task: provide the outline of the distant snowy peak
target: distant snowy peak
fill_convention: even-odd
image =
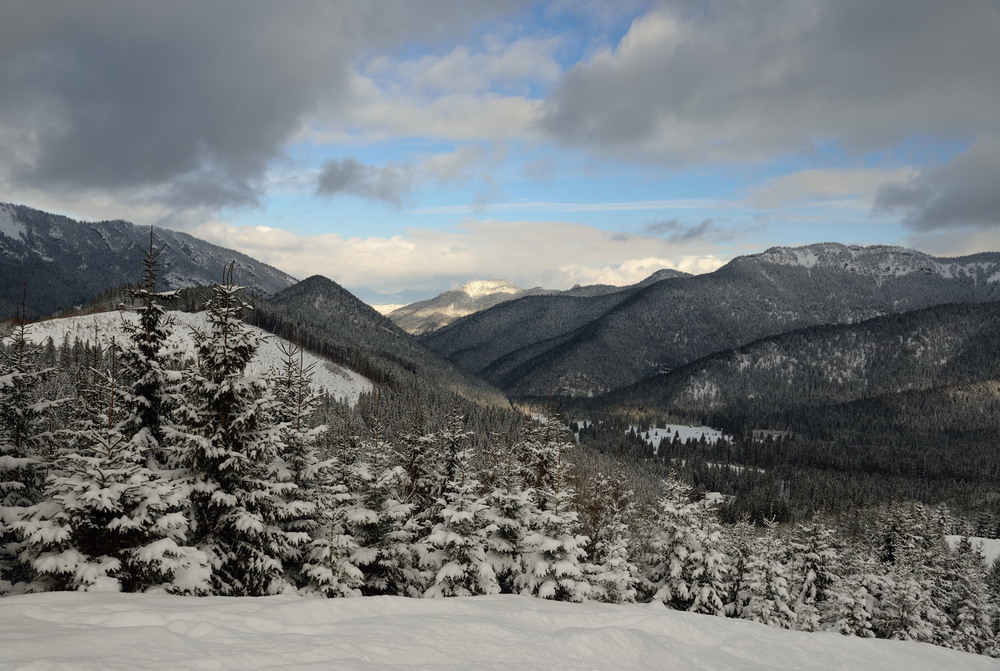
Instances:
[[[472,298],[479,298],[498,294],[519,295],[525,293],[525,290],[519,286],[509,281],[495,280],[479,280],[470,282],[460,287],[457,291],[463,292]]]
[[[880,245],[864,246],[833,243],[821,243],[800,247],[774,247],[760,254],[752,255],[743,258],[778,265],[811,268],[837,268],[856,274],[882,279],[918,274],[936,274],[949,279],[967,277],[993,282],[1000,281],[1000,253],[986,253],[956,258],[937,258],[921,252],[898,246]]]

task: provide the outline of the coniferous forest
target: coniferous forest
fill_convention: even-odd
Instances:
[[[822,487],[837,495],[836,485],[775,477],[768,455],[794,453],[794,438],[777,436],[716,444],[662,443],[655,457],[635,433],[592,423],[575,433],[551,410],[506,408],[387,379],[352,406],[317,390],[299,344],[282,345],[283,363],[264,372],[247,369],[262,339],[245,321],[255,308],[230,276],[210,289],[202,305],[209,327],[193,332],[194,356],[168,346],[177,292],[157,292],[158,252],[151,243],[143,258],[143,281],[127,297],[136,319],[123,321],[125,337],[104,349],[81,341],[34,344],[26,321],[16,320],[0,351],[0,593],[91,590],[246,596],[292,593],[323,598],[395,595],[425,598],[505,593],[568,601],[661,602],[668,607],[794,629],[927,642],[971,652],[1000,656],[1000,562],[989,566],[967,536],[997,532],[987,510],[978,517],[920,501],[921,495],[857,498],[852,508],[823,503]],[[721,461],[767,466],[723,469],[708,464]],[[728,492],[721,503],[706,502],[705,490]]]

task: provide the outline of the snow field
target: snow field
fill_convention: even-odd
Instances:
[[[853,638],[831,633],[807,634],[736,620],[669,610],[659,604],[641,605],[571,604],[517,596],[460,597],[444,599],[408,599],[400,597],[372,597],[349,599],[307,599],[291,596],[252,598],[190,597],[144,594],[59,592],[6,597],[0,612],[0,668],[13,670],[86,669],[114,670],[155,669],[341,669],[504,669],[655,669],[777,671],[844,670],[968,671],[1000,668],[998,660],[919,643]]]
[[[673,439],[675,433],[679,435],[679,439],[683,442],[689,439],[697,441],[704,437],[709,444],[714,444],[721,440],[731,439],[720,430],[705,426],[666,425],[665,427],[651,427],[648,431],[639,431],[638,426],[631,426],[629,429],[645,440],[654,450],[658,448],[660,441],[665,438],[669,441]]]
[[[68,337],[70,344],[78,337],[84,342],[95,343],[102,347],[109,345],[112,338],[123,339],[122,318],[134,321],[135,313],[114,311],[89,315],[54,319],[31,324],[28,328],[28,336],[31,341],[41,344],[51,337],[57,347]],[[373,387],[372,383],[361,375],[305,351],[304,365],[313,365],[313,386],[327,391],[330,395],[354,405],[361,394],[370,391]],[[175,320],[174,332],[168,342],[170,347],[178,347],[187,355],[194,356],[194,343],[190,333],[192,326],[206,332],[211,330],[204,313],[189,313],[169,311]],[[248,329],[263,334],[265,338],[247,371],[247,375],[262,374],[271,368],[279,369],[284,358],[278,345],[287,342],[256,327],[247,325]]]

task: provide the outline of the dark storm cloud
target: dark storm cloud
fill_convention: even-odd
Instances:
[[[345,194],[383,202],[400,207],[408,195],[413,185],[413,169],[407,166],[386,165],[377,167],[365,165],[352,158],[348,158],[341,160],[329,160],[324,163],[317,183],[317,194],[331,196]]]
[[[377,48],[443,35],[480,19],[483,11],[455,1],[358,3],[303,0],[288,4],[253,0],[92,2],[5,0],[0,7],[0,156],[15,183],[38,188],[94,189],[114,192],[148,186],[177,205],[219,205],[254,201],[264,170],[296,132],[319,99],[346,99],[349,61],[360,48]]]
[[[964,227],[969,228],[1000,227],[1000,144],[1000,135],[982,136],[969,150],[942,166],[926,169],[909,183],[900,185],[887,185],[880,188],[876,196],[874,210],[901,215],[904,223],[918,231],[929,231]]]
[[[1000,80],[995,73],[1000,54],[1000,4],[991,0],[968,0],[957,4],[930,0],[823,0],[803,2],[761,0],[753,2],[665,3],[635,24],[615,52],[601,54],[571,70],[547,101],[542,128],[559,141],[614,153],[682,161],[758,159],[773,156],[775,152],[798,152],[832,140],[853,150],[883,147],[914,134],[976,133],[1000,126]]]

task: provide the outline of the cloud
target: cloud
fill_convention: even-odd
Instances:
[[[401,207],[413,186],[414,178],[413,167],[405,165],[386,165],[377,167],[365,165],[353,158],[346,158],[341,160],[328,160],[323,165],[317,181],[317,194],[329,196],[345,194],[382,202]]]
[[[258,0],[218,0],[211,3],[97,0],[83,4],[70,0],[39,3],[28,0],[7,0],[0,32],[0,157],[4,170],[1,179],[18,187],[126,195],[140,189],[174,208],[251,204],[258,200],[267,169],[316,113],[322,100],[338,99],[350,107],[354,62],[362,50],[380,50],[464,33],[499,10],[454,0],[388,0],[376,4],[303,0],[290,7]]]
[[[635,21],[614,49],[602,50],[569,71],[545,102],[541,129],[559,142],[617,156],[668,160],[678,164],[709,161],[760,161],[782,154],[809,152],[829,141],[850,149],[884,148],[913,135],[974,133],[999,126],[1000,88],[996,87],[995,63],[1000,61],[1000,10],[990,0],[969,0],[960,10],[933,0],[818,0],[800,3],[764,1],[751,3],[704,3],[666,2]]]
[[[648,224],[642,229],[645,233],[663,238],[672,243],[681,244],[708,239],[720,240],[731,237],[731,233],[720,230],[713,219],[707,217],[697,224],[691,225],[682,224],[678,219],[664,220]]]
[[[902,183],[914,177],[917,172],[914,168],[902,167],[891,169],[809,169],[771,178],[751,189],[747,199],[748,204],[762,208],[778,208],[791,205],[830,204],[835,201],[867,208],[871,207],[879,190],[888,183]]]
[[[662,268],[674,268],[691,272],[713,270],[724,262],[711,247],[687,249],[682,253],[666,240],[636,234],[612,243],[614,233],[579,224],[560,222],[503,222],[492,220],[471,220],[459,226],[445,230],[414,229],[393,237],[346,237],[336,234],[300,236],[277,228],[237,226],[216,222],[201,227],[194,234],[215,243],[241,251],[299,277],[323,273],[363,297],[420,289],[432,295],[474,279],[502,277],[524,286],[567,288],[578,283],[630,284]]]
[[[1000,228],[1000,190],[997,186],[997,176],[1000,172],[1000,135],[989,134],[979,137],[969,149],[941,166],[926,168],[906,183],[885,185],[878,191],[875,203],[876,211],[900,215],[904,224],[917,231],[929,231],[962,228]]]

